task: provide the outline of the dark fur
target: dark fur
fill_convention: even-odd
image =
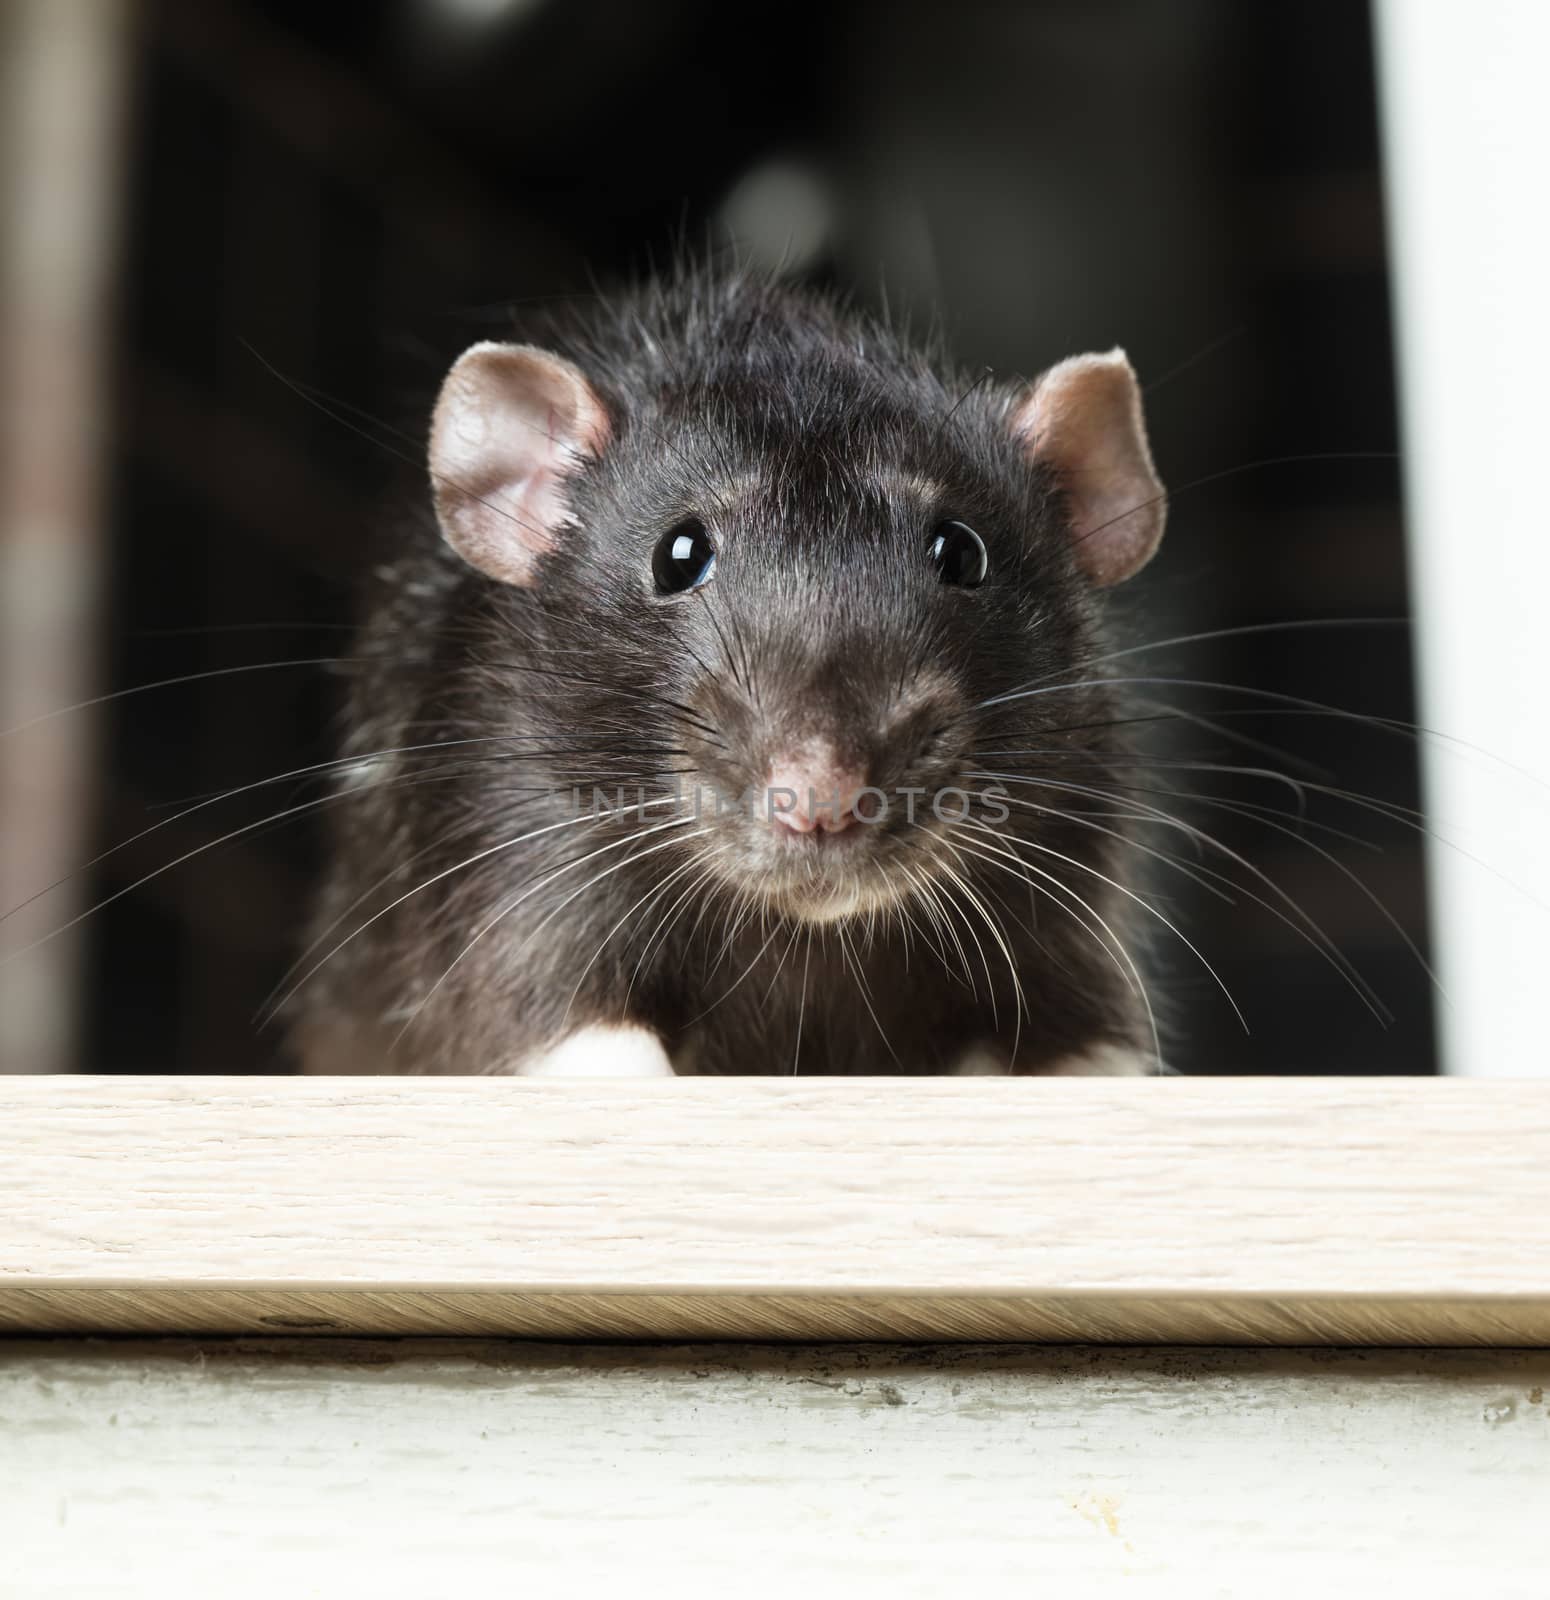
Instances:
[[[507,587],[462,564],[428,525],[377,578],[354,677],[347,748],[352,755],[471,739],[398,757],[338,805],[334,863],[321,906],[316,960],[359,927],[300,989],[297,1040],[312,1069],[498,1073],[586,1022],[637,1019],[697,1072],[944,1072],[971,1044],[986,1043],[1015,1071],[1034,1071],[1103,1042],[1152,1050],[1140,1001],[1100,942],[1055,897],[972,855],[955,859],[932,830],[871,829],[877,874],[953,862],[999,921],[1028,1004],[1013,1062],[1015,999],[1005,957],[982,918],[964,902],[950,938],[887,914],[813,927],[730,881],[695,893],[660,937],[677,895],[700,876],[693,865],[655,902],[651,888],[688,859],[732,861],[741,834],[678,842],[693,827],[639,834],[670,810],[561,828],[442,877],[377,917],[392,900],[482,850],[576,814],[573,787],[669,793],[667,773],[689,768],[733,794],[757,783],[772,742],[820,731],[869,767],[878,786],[947,784],[976,767],[1110,788],[1125,755],[1116,690],[1064,690],[977,712],[980,700],[1027,685],[1078,680],[1105,646],[1098,597],[1076,569],[1056,487],[1027,465],[1006,424],[1013,391],[948,372],[885,329],[812,295],[762,282],[688,277],[599,305],[595,316],[544,341],[582,368],[610,412],[612,441],[570,484],[575,520],[529,590]],[[661,531],[688,515],[704,519],[719,542],[718,574],[702,591],[665,598],[653,593],[650,556]],[[1123,844],[1088,823],[1016,807],[1001,828],[1128,883]],[[926,558],[933,527],[949,515],[972,524],[990,549],[990,578],[975,591],[940,585]],[[1133,946],[1131,904],[1096,876],[1025,848],[1024,859],[1070,886]],[[1009,785],[1016,798],[1059,809],[1093,806],[1072,794]],[[559,868],[636,830],[637,839],[566,873]],[[940,503],[923,503],[911,481],[942,484]],[[903,725],[881,739],[881,717],[903,705]],[[1057,752],[976,759],[973,750]]]

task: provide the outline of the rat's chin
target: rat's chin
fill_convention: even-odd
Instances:
[[[760,896],[774,912],[799,922],[829,924],[886,910],[909,892],[904,875],[890,872],[870,838],[859,828],[837,834],[784,837],[766,827],[743,839],[732,858],[737,864],[730,876],[737,890]]]
[[[834,923],[880,910],[893,898],[881,891],[882,885],[863,884],[860,880],[851,882],[821,883],[776,886],[773,891],[767,887],[765,893],[773,907],[793,920],[817,925]]]

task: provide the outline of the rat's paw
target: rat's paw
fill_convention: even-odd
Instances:
[[[1011,1070],[1005,1054],[986,1044],[972,1046],[961,1055],[949,1070],[948,1076],[1007,1076]]]
[[[1156,1074],[1156,1064],[1149,1053],[1130,1047],[1111,1044],[1101,1044],[1062,1059],[1042,1069],[1039,1075],[1070,1076],[1147,1076]]]
[[[1156,1070],[1149,1054],[1133,1048],[1108,1044],[1098,1044],[1039,1068],[1031,1075],[1044,1076],[1151,1076]],[[970,1048],[955,1062],[948,1076],[1007,1076],[1015,1072],[1004,1053],[991,1044],[980,1044]],[[1024,1067],[1018,1075],[1029,1071]]]
[[[658,1036],[641,1026],[595,1024],[579,1030],[548,1050],[517,1067],[515,1075],[549,1078],[641,1078],[674,1076],[674,1070]]]

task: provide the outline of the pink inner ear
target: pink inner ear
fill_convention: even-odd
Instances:
[[[1069,501],[1073,552],[1078,564],[1096,583],[1108,585],[1130,576],[1152,556],[1162,536],[1166,512],[1165,494],[1151,460],[1136,377],[1122,350],[1079,356],[1063,361],[1044,374],[1014,414],[1013,429],[1032,460],[1053,468]]]
[[[608,439],[608,421],[603,406],[578,369],[554,355],[529,347],[485,343],[473,347],[456,362],[438,398],[431,429],[430,463],[437,514],[445,537],[466,561],[503,582],[520,585],[533,583],[537,562],[571,519],[564,482],[587,458],[600,454]]]

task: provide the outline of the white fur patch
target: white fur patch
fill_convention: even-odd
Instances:
[[[989,1048],[975,1047],[965,1052],[951,1068],[949,1076],[1005,1076],[1009,1072],[1005,1058]]]
[[[646,1029],[630,1025],[614,1026],[598,1024],[579,1030],[540,1056],[534,1057],[517,1069],[517,1075],[550,1078],[641,1078],[674,1076],[673,1068],[657,1035]]]
[[[1150,1057],[1140,1051],[1115,1045],[1099,1045],[1088,1051],[1068,1057],[1044,1069],[1041,1075],[1072,1076],[1137,1076],[1150,1075],[1153,1069]]]
[[[1064,1058],[1040,1071],[1038,1076],[1131,1076],[1150,1075],[1151,1060],[1141,1052],[1112,1045],[1099,1045],[1086,1052]],[[951,1070],[951,1076],[1005,1076],[1009,1070],[1005,1059],[989,1047],[976,1047],[965,1052]]]

